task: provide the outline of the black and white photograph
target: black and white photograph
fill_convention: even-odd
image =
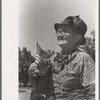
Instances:
[[[96,53],[97,39],[96,17],[97,19],[96,10],[96,1],[94,0],[21,0],[19,1],[18,26],[18,73],[18,100],[97,100],[96,97],[96,67],[98,67],[96,63],[97,61],[96,57]]]

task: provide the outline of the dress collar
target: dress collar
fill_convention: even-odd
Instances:
[[[57,56],[55,57],[55,61],[61,62],[66,59],[70,61],[70,59],[76,58],[75,57],[76,55],[78,50],[77,49],[75,50],[70,52],[66,54],[62,54],[61,52],[57,53]]]

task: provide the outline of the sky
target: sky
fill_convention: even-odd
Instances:
[[[73,16],[80,15],[80,19],[81,18],[86,22],[88,29],[88,30],[85,36],[90,36],[91,31],[95,30],[95,0],[20,0],[19,11],[19,46],[22,50],[23,47],[27,47],[28,50],[31,51],[32,55],[36,55],[36,42],[38,42],[42,48],[42,49],[46,50],[49,49],[54,50],[57,52],[61,50],[57,43],[57,41],[54,28],[54,23],[59,23],[63,21],[67,16]]]

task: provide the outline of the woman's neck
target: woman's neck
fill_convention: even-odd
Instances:
[[[63,47],[61,52],[63,53],[61,54],[69,54],[75,51],[76,49],[76,47],[74,46],[72,47],[71,45],[68,49],[68,47]]]

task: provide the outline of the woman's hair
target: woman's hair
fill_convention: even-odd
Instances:
[[[77,45],[84,45],[86,43],[86,39],[85,38],[81,36],[79,40],[76,44]]]

